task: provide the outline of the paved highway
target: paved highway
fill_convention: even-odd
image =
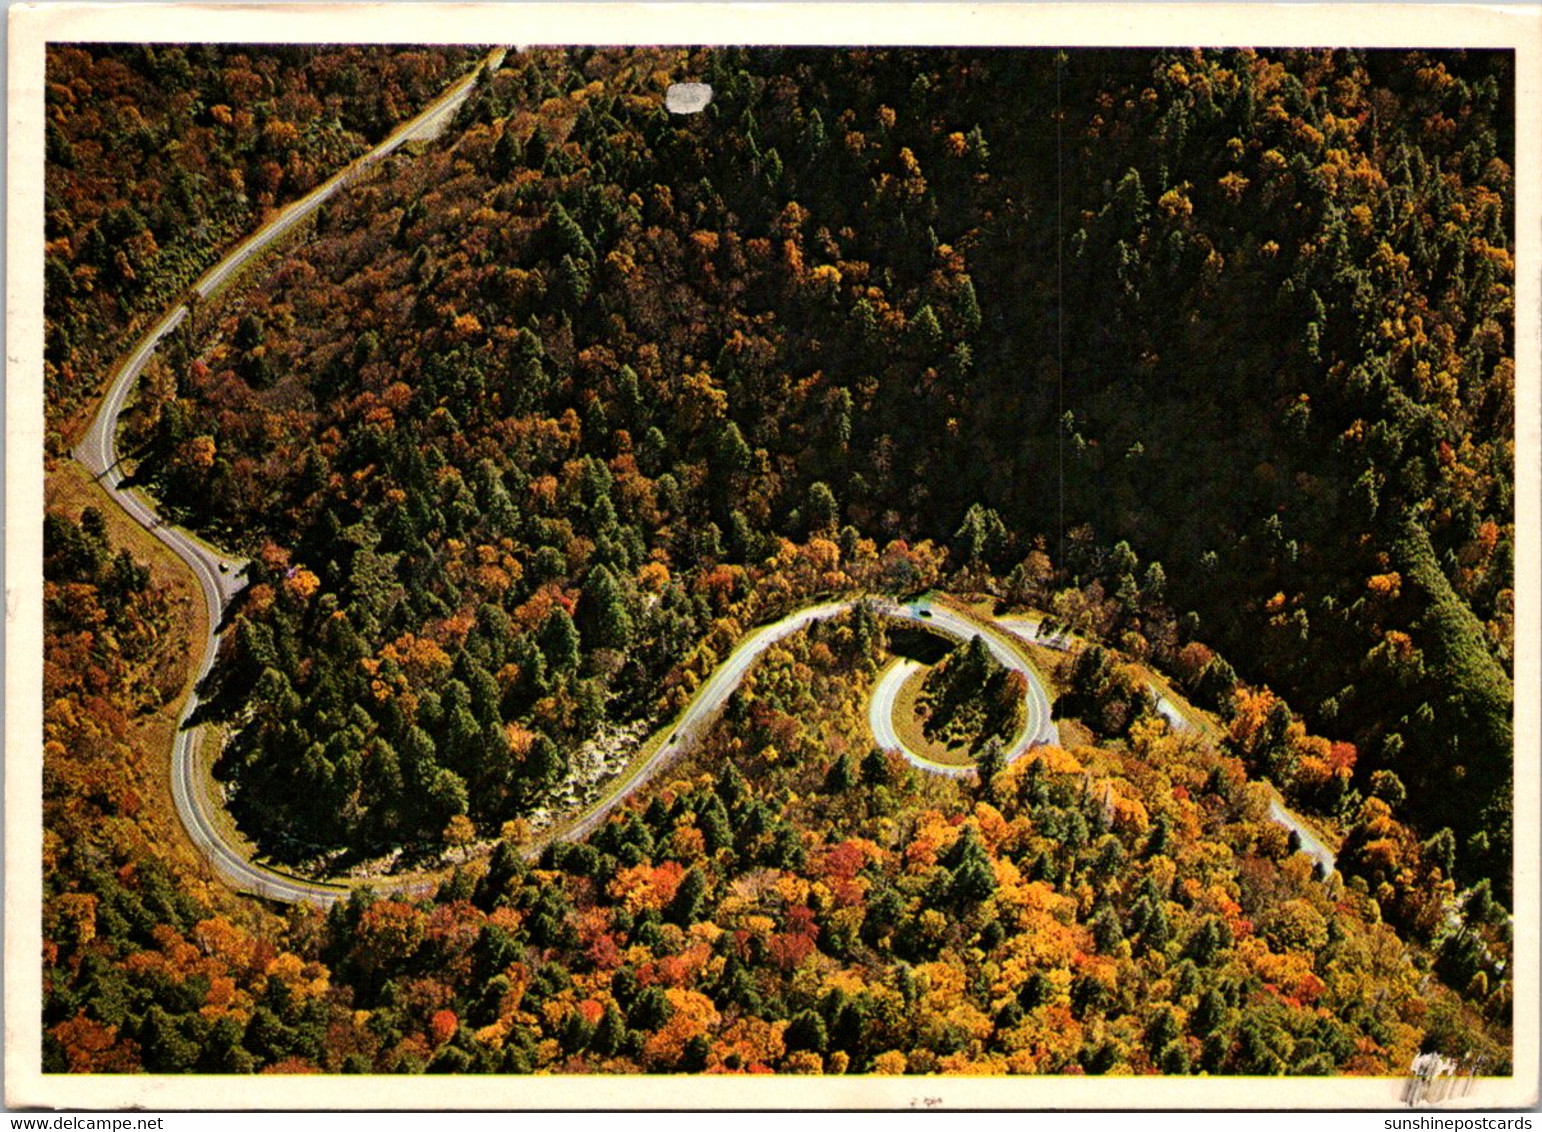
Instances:
[[[884,750],[897,750],[913,765],[923,770],[951,777],[964,777],[973,772],[970,766],[941,764],[925,758],[904,743],[894,725],[894,718],[898,693],[909,678],[925,667],[921,662],[906,658],[898,660],[884,670],[875,686],[869,705],[869,725],[877,746]]]
[[[578,840],[592,832],[616,807],[688,748],[726,703],[755,661],[772,645],[818,621],[835,617],[854,608],[856,601],[842,600],[808,606],[747,634],[698,689],[668,729],[668,735],[655,752],[614,785],[607,795],[582,815],[539,838],[532,848],[535,852],[553,840]],[[906,604],[875,598],[869,600],[878,614],[931,629],[964,642],[978,634],[1001,664],[1024,675],[1027,682],[1025,727],[1004,755],[1008,765],[1039,745],[1059,745],[1060,738],[1043,678],[1026,654],[1008,638],[1020,630],[1024,619],[987,620],[926,598]],[[879,748],[898,751],[913,765],[926,772],[953,777],[972,776],[974,767],[936,763],[905,746],[892,725],[897,694],[905,680],[922,666],[917,662],[903,659],[890,666],[880,677],[869,703],[869,724]],[[1300,834],[1302,850],[1321,862],[1329,874],[1334,868],[1333,854],[1276,798],[1271,800],[1270,819]],[[1174,706],[1179,721],[1175,729],[1192,728]]]
[[[652,756],[612,787],[607,796],[577,819],[540,839],[537,847],[554,839],[574,840],[589,834],[617,805],[688,747],[723,707],[750,667],[770,646],[818,621],[835,617],[856,607],[855,600],[840,600],[808,606],[747,634],[694,694],[668,730],[668,736]],[[962,641],[979,634],[1003,665],[1023,673],[1028,682],[1027,717],[1024,729],[1007,753],[1010,762],[1037,744],[1058,742],[1058,733],[1050,717],[1050,703],[1041,678],[1025,655],[994,634],[989,625],[947,607],[924,600],[906,604],[873,597],[869,602],[879,615],[920,624]],[[957,776],[973,773],[971,767],[950,766],[929,761],[904,747],[892,730],[893,698],[900,685],[892,682],[895,665],[875,689],[869,716],[881,748],[899,750],[914,764],[928,772]],[[888,709],[877,706],[886,697]]]
[[[564,824],[554,833],[541,838],[538,845],[554,840],[578,840],[594,830],[615,807],[644,784],[662,767],[684,752],[727,701],[753,663],[770,646],[818,621],[836,616],[852,608],[853,601],[837,601],[806,607],[749,633],[698,689],[669,728],[668,736],[653,755],[616,783],[597,804],[574,821]]]
[[[920,601],[896,610],[902,616],[963,642],[978,634],[1000,664],[1023,674],[1027,682],[1025,726],[1003,753],[1008,765],[1039,745],[1059,743],[1058,729],[1052,720],[1050,701],[1041,676],[1021,651],[1011,646],[988,624],[944,605]],[[888,667],[880,677],[869,704],[869,724],[878,745],[882,749],[899,751],[911,764],[924,771],[950,777],[965,777],[974,775],[973,765],[941,764],[917,752],[901,739],[893,722],[898,694],[906,681],[924,666],[915,660],[903,659]]]
[[[1330,876],[1336,869],[1336,856],[1295,814],[1285,808],[1277,796],[1270,799],[1269,815],[1272,821],[1296,833],[1298,837],[1301,851],[1311,857],[1321,866],[1324,877]]]
[[[1336,855],[1296,814],[1286,808],[1276,791],[1270,799],[1269,817],[1274,822],[1297,834],[1302,851],[1315,860],[1326,878],[1336,870]],[[1209,727],[1199,726],[1172,701],[1156,683],[1149,686],[1155,700],[1155,709],[1164,717],[1174,732],[1196,732],[1213,736]],[[1029,616],[1009,616],[998,619],[998,624],[1027,641],[1037,640],[1041,618]],[[1066,651],[1076,638],[1063,631],[1056,634],[1052,641],[1040,642]]]
[[[207,796],[196,757],[204,729],[187,726],[200,703],[196,689],[215,661],[223,610],[241,587],[239,578],[245,564],[163,520],[143,494],[125,486],[115,443],[119,418],[136,381],[162,340],[189,316],[186,304],[173,307],[140,341],[116,372],[90,426],[73,453],[125,512],[171,549],[192,571],[203,595],[209,619],[209,632],[191,692],[179,720],[172,755],[173,798],[183,825],[218,873],[236,888],[281,901],[329,904],[348,895],[346,887],[303,880],[251,862],[237,846],[231,844],[211,816],[219,805]],[[469,94],[480,70],[496,70],[506,55],[501,47],[452,85],[421,113],[399,127],[384,141],[304,197],[290,204],[213,266],[192,288],[200,299],[208,297],[245,264],[276,241],[362,171],[411,140],[433,138],[446,126]]]
[[[238,580],[245,564],[161,519],[145,496],[124,486],[115,445],[118,419],[135,382],[162,339],[189,315],[181,304],[168,312],[144,337],[115,374],[95,418],[73,453],[125,512],[169,547],[195,574],[208,611],[209,629],[192,691],[179,721],[172,756],[173,795],[180,819],[217,872],[234,887],[279,901],[328,905],[347,896],[346,886],[304,880],[252,862],[211,817],[221,804],[207,795],[197,756],[203,729],[187,726],[199,704],[196,686],[214,665],[223,610],[242,586]],[[753,663],[773,644],[817,621],[851,610],[853,601],[832,601],[806,607],[748,634],[693,695],[659,746],[588,811],[536,842],[586,837],[613,808],[684,751],[723,706]],[[927,599],[906,605],[875,599],[876,609],[885,616],[917,622],[961,641],[978,634],[999,662],[1027,678],[1027,715],[1023,731],[1006,752],[1009,763],[1037,745],[1060,741],[1043,680],[1012,634],[1034,639],[1038,622],[988,621]],[[353,164],[284,210],[210,269],[193,288],[200,299],[210,296],[236,272],[367,167],[408,141],[435,136],[452,118],[475,82],[475,70],[452,85],[438,100]],[[880,746],[900,750],[921,770],[954,776],[972,773],[972,768],[938,765],[906,749],[892,729],[894,697],[914,662],[890,667],[875,690],[869,717]],[[1306,851],[1324,854],[1331,871],[1332,854],[1276,802],[1276,820],[1298,831]],[[505,57],[502,48],[489,54],[482,67],[495,70]],[[421,891],[424,880],[401,881],[398,891]]]
[[[306,195],[290,204],[206,273],[195,286],[199,299],[207,298],[247,261],[312,213],[343,186],[355,180],[365,170],[410,141],[433,139],[447,126],[468,95],[481,70],[496,71],[507,55],[503,48],[491,52],[481,66],[467,73],[417,116],[397,128],[385,140]]]

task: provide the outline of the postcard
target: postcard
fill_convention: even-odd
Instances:
[[[9,1107],[533,1109],[590,1108],[1515,1108],[1538,1100],[1538,701],[1538,563],[1540,12],[1478,5],[59,5],[11,9],[7,350],[6,1095]]]

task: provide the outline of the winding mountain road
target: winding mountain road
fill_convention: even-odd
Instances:
[[[1318,864],[1325,879],[1336,871],[1336,857],[1333,851],[1301,818],[1286,807],[1272,784],[1268,815],[1271,821],[1297,834],[1301,852],[1305,853]],[[1212,739],[1216,737],[1210,725],[1185,712],[1169,696],[1159,680],[1153,679],[1149,686],[1156,711],[1166,720],[1173,731],[1196,733]],[[1024,615],[1014,615],[998,618],[997,624],[1026,641],[1034,642],[1063,651],[1082,643],[1067,630],[1058,630],[1048,638],[1040,639],[1041,618]]]
[[[1050,717],[1050,702],[1041,677],[1026,656],[994,634],[989,624],[924,599],[903,604],[881,597],[828,601],[805,607],[748,633],[702,684],[668,729],[668,737],[651,756],[610,787],[607,797],[542,841],[577,840],[595,829],[613,809],[689,746],[723,707],[755,661],[774,644],[820,620],[832,618],[852,610],[864,599],[878,615],[898,620],[917,622],[963,641],[978,633],[1004,666],[1023,673],[1028,683],[1025,728],[1008,753],[1009,762],[1038,744],[1058,742],[1058,734]],[[956,776],[973,772],[972,768],[940,765],[909,752],[891,732],[879,733],[879,722],[892,720],[892,693],[882,680],[874,692],[870,718],[881,747],[897,749],[924,771]],[[876,706],[882,696],[889,696],[890,709],[881,712]]]
[[[249,260],[318,209],[321,204],[365,170],[410,141],[432,139],[443,131],[468,96],[479,75],[484,71],[490,74],[498,69],[506,56],[506,48],[497,48],[416,116],[397,128],[383,141],[307,194],[288,205],[201,277],[194,287],[200,299],[209,297]]]
[[[1051,717],[1051,703],[1041,675],[1025,655],[990,623],[964,614],[949,607],[922,600],[896,609],[897,614],[957,640],[966,641],[977,634],[1000,665],[1024,675],[1027,685],[1025,722],[1021,731],[1003,753],[1007,766],[1038,745],[1059,743],[1058,729]],[[912,765],[926,772],[952,777],[966,777],[975,773],[972,765],[944,764],[925,757],[902,741],[893,722],[898,694],[907,680],[924,666],[915,660],[901,659],[884,671],[875,687],[869,706],[869,725],[880,748],[899,751]]]
[[[120,415],[137,380],[162,340],[189,318],[189,307],[184,303],[173,307],[141,340],[116,371],[88,429],[72,453],[122,509],[187,564],[197,580],[208,612],[209,632],[191,692],[179,718],[172,753],[173,799],[187,832],[222,877],[234,887],[280,901],[328,904],[347,896],[347,887],[304,880],[253,863],[222,831],[211,815],[220,807],[208,795],[196,758],[204,728],[188,726],[200,704],[196,688],[214,664],[224,609],[242,586],[239,578],[245,564],[162,519],[146,496],[125,484],[115,443]],[[434,138],[447,125],[468,96],[480,73],[498,69],[507,53],[498,47],[415,117],[398,127],[382,142],[302,198],[291,203],[209,269],[191,289],[199,300],[208,298],[240,270],[362,172],[411,140]]]
[[[540,840],[576,840],[593,831],[618,804],[648,781],[657,770],[683,752],[725,703],[756,659],[770,646],[818,621],[836,616],[853,607],[854,602],[838,601],[806,607],[747,634],[694,694],[670,727],[668,737],[651,757],[630,771],[609,789],[605,797],[574,821],[562,825],[558,834]]]
[[[240,589],[244,563],[160,518],[147,496],[125,484],[116,447],[117,423],[133,387],[161,341],[190,316],[188,305],[173,307],[142,339],[116,371],[93,420],[73,454],[123,510],[187,564],[197,580],[208,612],[209,630],[191,691],[178,721],[171,762],[174,801],[180,820],[216,872],[234,888],[276,901],[326,906],[348,897],[349,886],[303,879],[252,861],[217,818],[224,804],[211,797],[197,759],[205,728],[190,725],[200,703],[196,688],[214,665],[224,610]],[[854,600],[829,601],[805,607],[747,634],[691,697],[655,750],[627,772],[590,809],[540,838],[536,844],[586,837],[622,801],[683,752],[721,710],[755,661],[772,645],[815,622],[848,612],[858,603]],[[1045,684],[1020,640],[1034,640],[1038,623],[1024,619],[987,620],[928,599],[902,604],[887,599],[867,598],[881,616],[919,624],[961,641],[979,634],[999,663],[1026,676],[1026,724],[1006,753],[1009,763],[1036,746],[1060,742]],[[247,264],[368,167],[411,140],[432,138],[445,127],[468,95],[479,73],[498,68],[506,54],[498,48],[416,117],[399,127],[390,137],[310,193],[289,205],[202,276],[189,294],[200,301],[213,294]],[[904,661],[888,669],[874,690],[869,719],[879,746],[900,751],[921,770],[957,777],[973,773],[972,768],[937,764],[907,749],[893,729],[894,698],[915,662]],[[1332,867],[1332,854],[1276,801],[1271,816],[1300,833],[1303,848]],[[392,884],[392,891],[421,891],[427,882],[421,877]]]

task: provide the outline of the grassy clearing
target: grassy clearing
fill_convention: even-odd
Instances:
[[[1212,741],[1219,741],[1223,732],[1209,716],[1192,705],[1180,694],[1175,691],[1172,686],[1159,672],[1145,664],[1137,664],[1137,668],[1148,685],[1159,695],[1173,705],[1179,715],[1191,729]]]
[[[226,738],[226,727],[210,723],[204,725],[194,756],[194,773],[204,794],[212,803],[205,812],[210,822],[217,830],[221,840],[234,847],[245,857],[255,860],[258,849],[240,830],[233,817],[223,802],[222,785],[212,772]]]
[[[1179,715],[1195,733],[1211,744],[1218,745],[1225,734],[1225,729],[1210,714],[1195,707],[1185,698],[1174,690],[1171,684],[1159,673],[1148,665],[1141,664],[1137,667],[1152,689],[1173,705]],[[1344,838],[1343,830],[1323,816],[1303,813],[1289,808],[1289,813],[1334,853],[1338,852]],[[1282,805],[1286,800],[1280,794]]]
[[[118,505],[82,466],[72,460],[61,460],[45,477],[45,505],[77,521],[85,508],[93,507],[104,516],[112,545],[128,549],[135,559],[150,568],[152,585],[165,589],[178,639],[166,641],[166,647],[184,660],[179,691],[158,707],[136,718],[126,737],[138,780],[150,804],[142,808],[137,820],[151,829],[159,842],[186,854],[201,856],[176,816],[171,787],[170,754],[178,720],[191,689],[195,669],[194,642],[202,642],[209,632],[207,610],[192,570],[159,540],[126,515]]]
[[[920,708],[920,699],[924,683],[932,668],[920,668],[907,679],[896,696],[894,722],[896,734],[909,749],[925,759],[942,765],[961,766],[974,766],[968,745],[964,743],[950,744],[928,738]]]
[[[47,473],[45,481],[45,505],[77,521],[85,508],[93,507],[104,516],[112,545],[129,549],[133,557],[150,568],[152,584],[166,588],[179,621],[186,626],[188,642],[202,640],[208,633],[208,619],[201,591],[191,569],[167,546],[126,514],[83,466],[72,460],[60,460]],[[187,668],[190,679],[195,659],[189,654]]]

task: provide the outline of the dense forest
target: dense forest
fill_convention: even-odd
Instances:
[[[66,582],[50,595],[50,733],[45,1068],[81,1072],[565,1072],[1098,1073],[1397,1074],[1420,1048],[1445,1049],[1503,1073],[1508,1055],[1483,1026],[1504,1008],[1476,972],[1465,1004],[1418,967],[1361,875],[1326,882],[1267,814],[1267,790],[1248,780],[1243,761],[1146,716],[1117,744],[1050,749],[971,785],[924,775],[866,742],[861,706],[880,651],[857,619],[817,626],[769,652],[695,756],[582,844],[555,843],[532,865],[512,835],[456,871],[429,902],[357,895],[328,914],[296,908],[284,925],[197,881],[143,831],[133,754],[120,743],[128,710],[79,686],[82,624],[115,628],[104,650],[125,665],[141,661],[164,604],[131,557],[111,551],[90,511],[78,525],[58,516],[49,521],[49,569]],[[1467,951],[1504,945],[1492,901],[1469,915]],[[1363,806],[1367,824],[1417,862],[1410,836],[1375,798]]]
[[[205,700],[228,739],[216,770],[241,830],[271,859],[322,872],[388,860],[446,866],[433,899],[371,897],[278,920],[186,875],[139,830],[131,791],[86,785],[72,729],[117,717],[71,714],[48,760],[66,779],[50,812],[48,1064],[57,1069],[457,1071],[1401,1073],[1420,1048],[1508,1064],[1513,539],[1513,87],[1507,53],[755,49],[523,51],[480,85],[440,141],[394,158],[323,207],[316,225],[155,355],[125,421],[126,449],[165,515],[252,559]],[[590,772],[676,712],[746,630],[819,594],[915,594],[935,585],[1005,608],[1040,610],[1087,642],[1052,667],[1064,742],[1002,770],[999,741],[1018,726],[1008,675],[963,646],[926,681],[939,730],[985,739],[979,781],[933,779],[872,748],[863,705],[889,648],[883,622],[864,610],[773,647],[694,751],[579,844],[533,845]],[[104,71],[157,138],[182,138],[235,70],[267,74],[266,96],[340,82],[332,56],[67,50],[50,105],[50,184],[83,196],[49,261],[50,403],[61,419],[98,387],[106,338],[189,282],[217,242],[100,284],[86,217],[113,193],[67,172],[102,160],[88,74]],[[49,615],[50,705],[96,695],[125,717],[170,698],[182,673],[146,669],[167,618],[143,572],[90,515],[49,520]],[[229,233],[320,178],[451,76],[467,54],[339,52],[396,93],[359,118],[267,141],[267,122],[311,119],[268,102],[200,156],[260,179],[265,144],[294,172],[233,213]],[[1338,872],[1324,877],[1270,815],[1269,781],[1337,843]],[[1191,734],[1163,724],[1146,692],[1158,671],[1206,722]],[[151,241],[233,200],[211,173]],[[111,850],[67,839],[87,801],[125,831]],[[705,113],[668,115],[662,87],[688,77],[714,86]],[[148,85],[166,56],[208,90],[185,105]],[[154,197],[187,161],[165,145],[143,177]]]

